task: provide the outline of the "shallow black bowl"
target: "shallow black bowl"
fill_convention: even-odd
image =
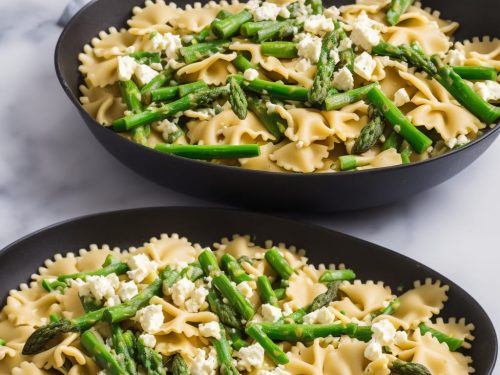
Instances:
[[[77,57],[84,44],[88,42],[101,31],[111,26],[124,27],[133,6],[143,4],[145,0],[95,0],[79,12],[65,28],[56,46],[55,61],[58,78],[65,91],[94,135],[108,151],[124,164],[143,176],[167,187],[193,195],[230,204],[250,207],[254,209],[272,209],[310,211],[335,211],[368,208],[404,199],[441,183],[458,173],[474,161],[489,147],[499,134],[498,129],[488,130],[484,136],[461,149],[440,157],[415,164],[367,171],[320,174],[300,174],[253,171],[235,167],[229,167],[162,154],[129,141],[100,125],[83,110],[78,101],[79,93],[78,87],[82,78],[77,68],[79,64]],[[458,40],[480,35],[498,36],[498,19],[497,14],[498,0],[475,0],[473,12],[469,0],[446,1],[442,0],[424,0],[424,5],[441,10],[444,17],[461,22],[462,26],[457,35]],[[331,2],[337,5],[353,2],[349,0]],[[192,0],[177,0],[181,7]]]
[[[171,207],[167,208],[147,208],[113,212],[83,217],[58,224],[35,233],[16,242],[0,252],[0,303],[3,304],[9,290],[28,280],[29,276],[48,258],[52,258],[56,253],[74,252],[93,243],[122,247],[137,246],[162,233],[177,233],[204,246],[208,246],[224,237],[234,234],[251,234],[256,243],[262,245],[269,239],[306,249],[309,257],[313,263],[343,263],[353,268],[362,280],[382,280],[393,288],[402,285],[405,289],[411,287],[414,280],[432,279],[439,280],[450,286],[449,297],[441,316],[448,317],[465,317],[467,321],[475,324],[475,340],[469,354],[474,360],[477,375],[488,375],[492,373],[497,354],[497,340],[493,326],[488,316],[475,300],[461,288],[443,276],[422,264],[388,249],[327,229],[294,221],[234,210]]]

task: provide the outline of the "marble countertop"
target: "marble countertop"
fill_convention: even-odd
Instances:
[[[0,139],[0,248],[35,230],[62,220],[95,212],[145,206],[186,205],[214,205],[207,202],[165,189],[141,178],[112,158],[92,136],[61,89],[55,75],[53,64],[53,53],[56,41],[61,31],[56,22],[66,4],[64,0],[25,0],[21,2],[3,2],[0,8],[0,121],[2,132]],[[488,312],[500,333],[500,303],[497,297],[500,289],[500,279],[497,274],[500,257],[498,238],[500,205],[498,195],[500,176],[497,165],[500,158],[500,142],[497,141],[477,162],[453,179],[406,202],[376,209],[359,212],[318,216],[310,215],[300,218],[371,241],[403,253],[437,270],[456,282],[476,298]],[[500,367],[495,373],[500,375]]]

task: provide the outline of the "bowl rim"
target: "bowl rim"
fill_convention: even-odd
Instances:
[[[187,158],[171,154],[162,153],[151,148],[136,143],[122,137],[107,127],[100,124],[84,110],[78,99],[69,86],[62,72],[60,64],[60,50],[65,38],[69,34],[69,30],[82,14],[100,2],[106,0],[91,0],[76,13],[67,23],[64,27],[56,43],[54,54],[54,61],[55,69],[58,80],[64,91],[73,104],[84,118],[84,122],[90,127],[89,121],[95,126],[111,132],[122,141],[131,144],[131,147],[136,147],[159,157],[167,159],[180,160],[193,166],[202,165],[212,169],[222,171],[226,170],[235,173],[239,173],[251,175],[258,175],[262,174],[277,178],[281,178],[276,176],[287,176],[282,178],[306,178],[312,176],[316,179],[322,178],[327,179],[346,176],[356,176],[370,174],[378,174],[386,172],[395,172],[408,168],[424,166],[435,161],[453,157],[454,155],[472,147],[500,131],[500,123],[488,125],[484,128],[484,134],[465,145],[441,155],[412,163],[364,170],[325,172],[308,172],[302,173],[290,171],[282,172],[249,169],[236,166],[224,165],[206,161]],[[78,56],[75,56],[75,63],[78,63]]]
[[[269,215],[236,208],[226,208],[206,206],[145,206],[118,210],[104,211],[69,218],[41,228],[25,235],[0,249],[0,260],[6,255],[16,250],[23,242],[49,231],[60,230],[66,225],[81,221],[94,219],[109,216],[132,215],[137,212],[160,211],[170,211],[174,213],[177,211],[208,211],[214,214],[221,213],[225,214],[236,213],[262,220],[271,220],[288,225],[300,226],[308,230],[330,234],[334,234],[349,241],[371,247],[379,251],[385,255],[393,257],[397,260],[414,263],[420,268],[427,270],[434,274],[443,283],[458,288],[459,292],[464,294],[465,300],[475,306],[485,318],[486,324],[493,328],[492,333],[493,354],[491,361],[487,370],[487,374],[492,374],[495,367],[498,356],[498,337],[491,318],[479,302],[457,283],[443,275],[439,272],[423,263],[399,252],[366,240],[320,225],[283,216]],[[54,249],[54,254],[62,252]],[[75,250],[69,249],[66,253]],[[130,246],[136,246],[136,244],[130,244]],[[93,239],[89,239],[90,244]],[[289,246],[294,244],[287,243]],[[111,246],[114,244],[107,244]]]

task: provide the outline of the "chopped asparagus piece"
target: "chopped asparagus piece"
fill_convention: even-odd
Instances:
[[[233,285],[229,279],[225,274],[222,273],[218,275],[213,277],[212,283],[217,289],[221,294],[224,297],[228,300],[228,302],[244,319],[248,321],[254,316],[255,312],[254,308],[250,303]]]
[[[260,150],[259,145],[255,144],[229,145],[184,145],[162,144],[157,144],[154,149],[163,153],[172,154],[188,158],[195,159],[209,160],[213,159],[236,158],[246,158],[255,157],[260,155]]]
[[[265,42],[261,43],[261,54],[268,56],[273,56],[279,58],[293,58],[298,56],[298,52],[297,48],[296,43],[292,42],[282,41],[278,41],[274,42]]]
[[[220,258],[222,268],[224,269],[229,276],[231,280],[238,284],[245,281],[254,281],[253,277],[247,274],[243,268],[233,256],[227,253]]]
[[[270,304],[274,306],[278,306],[278,299],[275,293],[267,276],[259,276],[257,279],[257,286],[262,304]]]
[[[264,348],[265,352],[273,361],[277,365],[281,364],[285,364],[289,362],[289,360],[287,356],[280,347],[273,342],[264,332],[261,326],[256,324],[250,324],[246,329],[246,333],[255,340]]]
[[[212,31],[215,35],[221,39],[228,39],[237,34],[240,28],[243,24],[252,20],[252,14],[246,10],[240,12],[223,19],[217,19],[212,22],[211,27]]]
[[[319,281],[322,282],[331,282],[335,281],[352,280],[356,278],[356,275],[353,270],[349,269],[345,269],[343,270],[329,270],[324,272],[320,277]]]
[[[283,140],[285,131],[287,127],[286,121],[277,113],[275,111],[269,112],[264,99],[259,99],[252,97],[248,97],[248,104],[249,108],[257,117],[267,130],[272,134],[275,139],[275,143],[278,143]]]
[[[368,113],[369,121],[367,125],[361,130],[360,134],[355,143],[352,149],[352,154],[361,154],[366,152],[372,148],[377,142],[384,131],[385,126],[385,122],[383,117],[379,111],[374,107],[370,105]]]
[[[452,68],[454,72],[464,79],[471,80],[488,80],[497,81],[497,71],[494,67],[472,66],[453,66]]]
[[[186,363],[180,354],[176,354],[173,359],[172,363],[171,368],[173,375],[190,375],[190,372],[188,367]]]
[[[440,343],[446,343],[451,351],[456,351],[462,347],[464,340],[462,339],[452,337],[440,331],[433,328],[429,327],[423,323],[418,326],[419,327],[421,334],[424,335],[428,332],[430,332],[432,336],[436,338]]]
[[[209,42],[199,43],[188,46],[183,47],[180,49],[180,53],[183,57],[185,64],[191,64],[201,60],[215,53],[225,51],[229,46],[229,42],[225,41],[215,41]]]
[[[108,348],[103,342],[99,340],[91,330],[86,330],[88,331],[83,332],[80,338],[80,342],[82,346],[85,350],[97,363],[101,369],[105,370],[108,374],[113,375],[128,375],[126,370],[122,368],[117,358]]]
[[[277,248],[275,247],[265,252],[265,259],[269,264],[278,274],[281,278],[287,280],[293,275],[294,271],[290,264],[286,261]]]
[[[320,55],[317,65],[317,69],[313,84],[309,92],[309,102],[318,105],[322,105],[328,95],[328,91],[331,86],[332,79],[336,64],[336,61],[331,52],[337,48],[339,40],[337,31],[330,31],[323,37]]]
[[[391,365],[391,369],[392,373],[399,375],[433,375],[424,365],[417,363],[410,362],[406,362],[399,360],[395,360]]]
[[[230,92],[229,101],[231,105],[233,111],[239,119],[243,120],[247,117],[247,112],[248,104],[245,92],[242,89],[239,83],[235,78],[231,76],[228,80],[230,87]]]
[[[352,104],[364,99],[365,99],[369,91],[375,87],[378,87],[378,83],[373,83],[348,91],[334,94],[329,96],[325,99],[325,108],[327,111],[340,109],[350,104]]]

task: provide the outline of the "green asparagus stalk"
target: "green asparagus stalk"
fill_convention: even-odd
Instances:
[[[61,320],[61,317],[59,315],[55,314],[51,314],[49,317],[49,321],[52,323],[57,322]]]
[[[289,36],[293,34],[293,29],[296,23],[291,20],[286,21],[277,21],[267,27],[261,29],[257,31],[255,38],[257,42],[261,43],[269,40],[279,38],[277,39],[282,39]]]
[[[234,14],[226,10],[223,9],[219,11],[216,16],[216,19],[222,20],[228,18]]]
[[[353,155],[343,155],[338,158],[341,171],[349,171],[357,168],[358,167],[363,166],[358,163],[359,159],[357,156]]]
[[[247,115],[248,104],[245,92],[244,92],[239,83],[232,75],[228,79],[230,90],[229,101],[231,105],[233,111],[239,119],[244,120]]]
[[[175,72],[172,68],[168,67],[157,75],[152,80],[142,87],[140,91],[143,99],[146,103],[151,101],[148,98],[150,91],[161,87],[171,80],[173,77]]]
[[[278,300],[281,300],[285,298],[286,290],[286,288],[278,288],[274,290],[275,295]]]
[[[208,86],[204,81],[201,80],[197,81],[181,85],[178,86],[178,92],[180,97],[183,97],[190,94],[203,89],[208,89]]]
[[[127,348],[128,351],[131,357],[135,359],[137,356],[137,339],[133,332],[130,330],[123,332],[123,339]]]
[[[231,342],[231,346],[236,350],[240,350],[243,347],[249,346],[248,342],[243,339],[239,330],[236,329],[231,327],[226,327],[226,331],[228,335]]]
[[[253,277],[247,274],[238,261],[230,254],[226,253],[221,257],[220,261],[222,267],[229,276],[231,280],[238,284],[245,281],[254,281]]]
[[[217,259],[214,254],[210,249],[205,249],[200,254],[199,253],[198,260],[206,276],[213,276],[218,274],[221,272]]]
[[[410,362],[406,362],[399,360],[394,360],[391,365],[391,373],[398,375],[433,375],[424,365],[417,363]]]
[[[313,84],[309,92],[309,102],[313,104],[320,105],[324,102],[328,94],[328,91],[331,86],[332,78],[336,64],[334,57],[330,53],[337,48],[339,39],[337,31],[330,31],[323,37],[320,55],[317,65],[317,69]]]
[[[396,298],[389,302],[389,304],[384,308],[380,310],[376,311],[371,314],[372,319],[378,316],[383,315],[393,315],[395,311],[399,308],[400,304],[399,300]]]
[[[242,327],[241,321],[238,319],[235,310],[229,305],[224,303],[217,293],[218,292],[211,287],[207,296],[207,300],[210,306],[210,310],[216,314],[221,322],[226,325],[235,329],[241,329]]]
[[[260,325],[254,324],[249,324],[246,329],[246,333],[262,346],[264,349],[266,354],[272,359],[274,363],[278,365],[290,362],[287,356],[280,347],[273,342],[265,333]]]
[[[63,289],[67,287],[67,284],[64,282],[58,281],[57,279],[53,281],[51,281],[47,279],[43,279],[41,283],[42,287],[48,292],[51,292],[60,288]]]
[[[141,94],[136,84],[131,80],[127,81],[120,81],[120,87],[123,98],[127,106],[129,111],[136,113],[142,112]],[[138,144],[147,145],[148,139],[150,132],[150,127],[146,125],[131,130],[131,139]]]
[[[98,310],[103,306],[95,300],[95,299],[90,296],[80,296],[80,301],[82,305],[84,312],[86,313]]]
[[[277,248],[274,247],[265,253],[265,258],[268,263],[278,274],[282,279],[287,280],[293,275],[294,271],[290,264],[286,261]]]
[[[200,262],[193,262],[183,269],[181,270],[180,274],[180,278],[186,278],[194,282],[195,281],[203,277],[204,276],[204,272],[199,263]]]
[[[323,307],[329,306],[330,303],[338,299],[338,289],[340,285],[340,281],[329,282],[327,291],[315,297],[315,298],[308,309],[309,312],[317,310]]]
[[[421,154],[427,151],[432,144],[432,140],[414,126],[405,116],[391,100],[387,98],[383,92],[377,87],[370,89],[367,95],[368,100],[374,105],[375,105],[393,127],[396,132],[409,142],[409,143],[417,153]]]
[[[328,336],[337,337],[345,335],[355,337],[358,326],[352,323],[346,324],[342,323],[328,324],[301,324],[271,323],[264,322],[258,324],[262,330],[269,338],[273,340],[293,342],[307,342],[312,341],[317,338],[328,337]]]
[[[254,316],[255,312],[254,308],[251,304],[233,285],[229,279],[225,274],[222,273],[217,276],[213,276],[212,283],[221,294],[224,297],[228,300],[228,302],[244,319],[248,321]]]
[[[392,0],[389,10],[387,12],[386,18],[388,23],[393,26],[397,24],[401,15],[405,13],[408,9],[414,2],[414,0]]]
[[[436,338],[440,343],[446,343],[451,351],[456,351],[462,347],[465,340],[452,337],[440,331],[433,328],[429,327],[423,323],[419,325],[419,327],[421,334],[424,335],[428,332],[430,332],[432,336]]]
[[[231,62],[239,71],[243,72],[248,69],[252,69],[259,70],[258,66],[253,64],[245,57],[241,54],[238,54],[236,58]]]
[[[387,150],[391,148],[398,149],[401,142],[401,138],[397,132],[393,131],[392,131],[388,137],[386,139],[382,147],[383,150]]]
[[[85,350],[97,363],[101,369],[105,370],[107,374],[114,375],[128,375],[126,370],[121,367],[116,357],[103,342],[99,340],[91,330],[83,332],[80,338],[80,342],[82,346]]]
[[[240,28],[243,24],[252,20],[252,14],[246,10],[244,10],[236,14],[230,16],[224,19],[217,19],[212,22],[211,27],[212,31],[215,35],[221,39],[228,39],[237,34]]]
[[[281,25],[283,24],[278,21],[261,21],[257,22],[247,22],[242,25],[240,29],[240,34],[243,36],[248,38],[256,36],[259,31],[264,30],[272,26],[277,25]]]
[[[472,66],[453,66],[452,68],[454,72],[464,79],[471,80],[488,80],[497,81],[497,71],[494,67]]]
[[[209,36],[211,32],[211,30],[209,26],[207,26],[204,28],[198,33],[194,35],[191,41],[191,44],[196,44],[201,43],[206,41],[206,40]]]
[[[119,362],[122,368],[126,369],[129,375],[137,375],[137,369],[135,361],[133,357],[134,353],[130,351],[129,347],[125,339],[124,334],[119,324],[112,324],[112,338],[113,348],[118,357]]]
[[[324,106],[327,111],[336,110],[340,109],[350,104],[352,104],[364,99],[370,90],[376,87],[378,87],[378,83],[373,83],[348,91],[328,96],[325,100]]]
[[[326,271],[320,276],[319,281],[324,283],[328,282],[339,281],[348,280],[352,280],[356,278],[356,275],[353,270],[349,269],[346,269],[342,270],[330,270]]]
[[[226,86],[222,86],[211,89],[198,91],[190,94],[170,103],[165,104],[160,108],[153,110],[149,110],[121,118],[114,121],[112,125],[114,130],[118,132],[128,131],[136,127],[152,123],[173,116],[179,112],[183,112],[189,109],[194,109],[212,102],[222,96],[229,94],[229,88]]]
[[[190,375],[190,372],[188,367],[186,363],[180,354],[176,354],[173,359],[171,367],[171,372],[172,370],[173,375]]]
[[[139,52],[134,52],[129,54],[129,56],[135,59],[138,63],[143,64],[150,65],[154,63],[160,63],[161,59],[161,56],[159,52],[155,52],[137,51]]]
[[[195,44],[188,46],[183,47],[180,49],[180,53],[183,57],[185,64],[191,64],[201,60],[215,53],[225,51],[229,46],[229,42],[225,41],[215,41],[211,42],[207,42]]]
[[[137,356],[139,361],[146,371],[147,375],[162,375],[166,374],[166,370],[163,364],[163,360],[161,355],[153,349],[145,346],[140,337],[137,341]]]
[[[361,130],[360,134],[355,143],[352,149],[352,154],[361,154],[366,152],[372,148],[377,142],[384,131],[385,125],[384,119],[378,110],[374,106],[370,105],[368,113],[369,117],[369,121],[365,127]]]
[[[209,160],[213,159],[236,158],[246,158],[255,157],[260,155],[260,149],[258,144],[226,145],[185,145],[163,144],[156,144],[155,150],[168,154],[172,154],[188,158],[195,159]]]
[[[245,80],[241,75],[235,75],[234,77],[239,81],[243,88],[257,93],[267,95],[274,98],[282,100],[299,101],[304,102],[308,100],[308,90],[302,86],[294,85],[287,85],[280,82],[275,82],[257,79],[250,81]]]
[[[211,338],[210,340],[216,351],[219,365],[219,373],[222,375],[238,375],[239,373],[233,364],[233,361],[231,353],[232,351],[228,341],[226,335],[224,328],[221,324],[220,327],[220,339]]]
[[[412,153],[413,153],[413,150],[409,144],[405,141],[403,145],[402,149],[400,152],[401,157],[403,165],[404,164],[410,164],[411,162],[410,158]]]
[[[274,143],[278,143],[284,138],[284,134],[287,127],[286,121],[277,113],[275,111],[269,112],[267,106],[266,108],[265,100],[252,97],[248,97],[248,107],[255,115],[268,131],[272,134],[275,139]]]
[[[271,284],[267,276],[259,276],[257,279],[257,286],[262,304],[270,304],[274,306],[278,306],[278,299],[276,296],[275,292],[272,288]]]
[[[3,339],[0,338],[0,346],[5,346],[7,343],[7,341]]]
[[[306,0],[305,3],[306,5],[310,5],[312,10],[312,13],[315,15],[321,15],[323,12],[323,5],[321,0]]]
[[[279,58],[293,58],[298,56],[298,52],[297,48],[296,43],[287,41],[276,41],[274,42],[265,42],[261,43],[261,54],[268,56],[273,56]]]

